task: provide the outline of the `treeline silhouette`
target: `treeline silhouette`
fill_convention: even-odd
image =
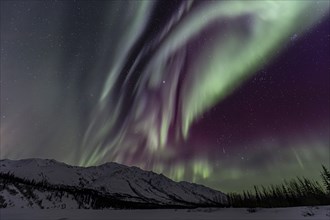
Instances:
[[[320,172],[322,180],[322,183],[302,177],[303,178],[298,177],[289,181],[285,181],[281,184],[277,185],[270,185],[269,187],[261,186],[254,186],[254,190],[248,191],[243,191],[243,193],[232,193],[228,194],[228,199],[230,206],[235,207],[247,207],[251,208],[260,207],[270,208],[275,207],[308,206],[323,205],[330,205],[330,173],[328,169],[322,164],[322,171]]]
[[[269,187],[261,186],[254,186],[254,190],[250,191],[243,191],[243,193],[232,193],[228,194],[228,204],[219,204],[215,205],[205,204],[197,204],[187,203],[183,205],[167,205],[155,203],[149,199],[143,200],[143,197],[140,203],[136,201],[137,197],[133,197],[128,195],[115,194],[109,194],[101,189],[101,191],[92,189],[63,185],[58,185],[50,184],[45,180],[38,182],[34,180],[24,179],[17,177],[11,173],[0,173],[0,191],[6,189],[9,193],[14,195],[18,192],[11,188],[12,184],[30,202],[32,207],[32,201],[43,209],[42,201],[35,194],[35,190],[48,193],[46,199],[50,201],[62,201],[62,199],[70,197],[76,201],[79,208],[103,209],[106,208],[133,209],[176,208],[174,209],[186,208],[209,207],[246,207],[250,208],[261,207],[269,208],[278,207],[306,206],[325,205],[330,205],[330,171],[324,166],[322,166],[321,176],[322,183],[302,177],[286,181],[278,185],[270,185]],[[7,205],[5,200],[0,195],[0,208],[5,208]],[[60,208],[66,208],[64,202]]]

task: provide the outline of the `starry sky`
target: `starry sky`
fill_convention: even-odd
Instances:
[[[56,159],[73,165],[90,166],[112,161],[164,174],[177,181],[185,180],[202,184],[227,192],[249,189],[255,184],[275,184],[287,179],[302,176],[318,179],[321,163],[329,167],[330,123],[330,34],[329,1],[246,1],[42,1],[9,1],[1,1],[1,85],[1,124],[0,129],[1,141],[0,158],[20,159],[32,157]]]

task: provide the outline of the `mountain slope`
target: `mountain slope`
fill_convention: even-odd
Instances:
[[[1,200],[9,206],[16,206],[47,207],[69,207],[88,208],[111,207],[133,207],[145,208],[152,207],[186,207],[209,206],[222,206],[227,204],[227,196],[221,192],[209,188],[204,186],[185,182],[175,182],[164,175],[142,170],[136,167],[129,167],[115,163],[107,163],[99,166],[85,167],[70,166],[53,160],[35,159],[15,160],[0,160],[0,208],[1,206]],[[46,199],[52,205],[46,205]]]

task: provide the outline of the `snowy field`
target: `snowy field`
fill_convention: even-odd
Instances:
[[[246,208],[223,208],[213,209],[204,208],[189,210],[186,209],[178,210],[171,209],[167,210],[82,210],[77,209],[73,210],[67,209],[53,209],[49,210],[33,209],[16,209],[12,208],[8,209],[0,209],[0,219],[3,220],[15,219],[16,220],[31,219],[48,220],[46,219],[59,220],[69,220],[74,219],[79,220],[84,219],[88,220],[92,219],[96,220],[100,219],[109,220],[131,220],[135,219],[148,220],[209,220],[230,219],[237,220],[241,219],[260,220],[270,220],[281,219],[306,220],[310,219],[319,220],[330,220],[330,206],[321,206],[319,207],[301,207],[289,208],[257,209],[257,211],[252,213],[248,212]]]

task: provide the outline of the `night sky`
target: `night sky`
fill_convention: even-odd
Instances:
[[[249,189],[255,184],[275,184],[287,179],[302,176],[318,179],[322,163],[330,167],[330,32],[329,1],[130,1],[9,1],[1,1],[1,149],[1,158],[20,159],[33,157],[54,159],[74,165],[88,166],[113,161],[161,173],[178,181],[184,180],[199,183],[227,192]]]

